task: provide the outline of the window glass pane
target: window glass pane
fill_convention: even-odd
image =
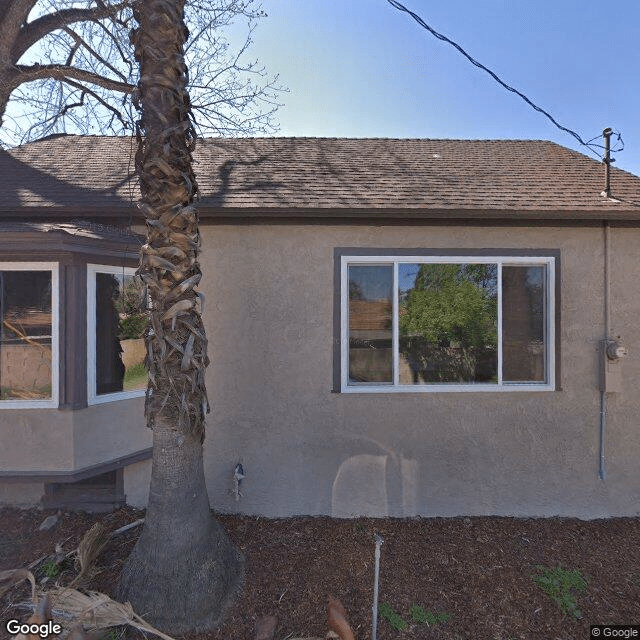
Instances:
[[[502,275],[502,296],[503,306],[502,327],[503,339],[503,380],[513,382],[545,382],[545,294],[546,266],[503,266]]]
[[[146,324],[146,316],[141,307],[143,290],[138,280],[131,275],[103,273],[96,273],[96,391],[97,395],[146,388],[147,378],[144,362],[146,351],[143,337]]]
[[[398,276],[399,298],[399,379],[401,384],[449,383],[497,383],[497,264],[400,264]]]
[[[52,398],[52,275],[50,271],[0,271],[0,399],[20,400],[47,399]]]
[[[393,270],[392,266],[366,265],[368,266],[348,266],[349,286],[349,383],[392,382],[392,304]]]

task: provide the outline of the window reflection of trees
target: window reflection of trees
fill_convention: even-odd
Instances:
[[[132,342],[141,342],[147,322],[146,314],[143,309],[143,287],[137,278],[127,274],[96,273],[96,391],[98,395],[146,387],[146,372],[144,368],[144,350],[131,347]],[[131,348],[135,359],[132,361]]]
[[[497,382],[497,264],[399,264],[400,384]]]
[[[393,379],[392,327],[392,309],[393,270],[390,266],[371,265],[363,266],[351,265],[349,269],[349,381],[356,383],[390,383]]]
[[[26,400],[51,398],[52,390],[52,278],[51,271],[17,271],[0,271],[0,400]]]
[[[105,273],[96,273],[96,387],[97,394],[111,393],[123,390],[125,368],[122,358],[123,350],[120,341],[120,317],[118,311],[118,307],[120,295],[120,283],[116,275]]]

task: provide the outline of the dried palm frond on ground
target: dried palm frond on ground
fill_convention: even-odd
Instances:
[[[116,602],[103,593],[92,591],[84,593],[70,587],[55,587],[40,594],[39,598],[33,592],[31,608],[34,612],[26,622],[41,624],[53,618],[57,620],[75,636],[81,638],[86,637],[84,629],[99,630],[128,625],[140,631],[158,636],[164,640],[175,640],[170,636],[165,634],[155,628],[134,612],[130,604]],[[11,586],[18,584],[22,570],[0,572],[0,581],[4,575],[9,576],[8,581],[13,580]],[[35,589],[35,581],[31,584]]]
[[[153,634],[165,640],[175,640],[170,636],[166,635],[149,624],[141,617],[135,613],[129,603],[118,603],[102,593],[90,591],[85,594],[75,589],[62,587],[57,587],[47,592],[51,598],[53,615],[62,614],[66,618],[82,624],[84,628],[92,630],[128,625],[143,632]]]
[[[27,569],[14,569],[0,572],[0,597],[27,579],[32,587],[31,595],[33,614],[26,623],[44,623],[53,615],[62,619],[66,627],[72,626],[71,635],[80,638],[86,637],[84,633],[85,628],[94,630],[126,625],[131,626],[143,632],[154,634],[165,640],[174,639],[156,629],[135,613],[130,604],[116,602],[104,594],[94,591],[84,593],[72,587],[91,580],[98,572],[95,565],[96,560],[114,535],[127,531],[141,523],[140,519],[111,533],[101,522],[94,523],[81,539],[76,550],[67,555],[63,554],[61,543],[56,543],[56,554],[47,558],[54,559],[57,565],[68,556],[75,555],[79,574],[65,587],[56,586],[43,592],[37,597],[35,576]],[[40,565],[45,556],[36,562]]]
[[[165,634],[155,628],[134,612],[130,604],[116,602],[103,593],[92,591],[84,593],[69,587],[54,587],[37,595],[35,578],[31,572],[25,569],[0,571],[0,597],[25,580],[30,581],[32,588],[32,606],[33,614],[25,623],[46,623],[51,617],[60,618],[66,628],[70,628],[77,637],[84,637],[83,629],[97,630],[127,625],[146,633],[151,633],[165,640],[175,640],[170,636]],[[105,529],[97,522],[92,529],[93,533],[89,538],[85,536],[80,547],[85,552],[80,556],[85,559],[80,576],[84,575],[85,580],[92,573],[86,571],[90,564],[91,552],[85,549],[96,549],[96,542],[104,545]]]
[[[76,587],[88,581],[94,576],[97,571],[95,564],[96,560],[110,540],[111,536],[104,526],[100,522],[96,522],[84,536],[78,546],[76,553],[77,559],[80,569],[79,574],[69,583],[68,587]]]

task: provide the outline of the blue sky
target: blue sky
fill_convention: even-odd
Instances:
[[[449,45],[434,38],[408,15],[392,7],[386,0],[263,0],[262,5],[268,15],[255,30],[252,52],[273,73],[278,73],[291,92],[282,96],[280,136],[409,137],[493,139],[508,138],[545,139],[589,153],[572,138],[473,65]],[[622,133],[626,150],[615,155],[616,166],[640,175],[640,3],[636,0],[605,2],[599,0],[407,0],[403,3],[438,31],[460,44],[468,53],[584,139],[598,136],[607,125]]]

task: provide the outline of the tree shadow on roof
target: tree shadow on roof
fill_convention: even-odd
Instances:
[[[199,142],[200,153],[196,152],[196,178],[201,187],[198,206],[209,208],[221,208],[234,205],[228,200],[240,197],[244,194],[267,194],[270,201],[283,201],[281,194],[284,183],[272,177],[274,169],[282,157],[279,149],[274,149],[272,153],[264,153],[264,149],[258,149],[255,140],[249,142],[244,138],[241,145],[234,144],[232,140],[207,139]]]
[[[32,209],[59,211],[64,210],[71,216],[84,215],[88,216],[97,211],[108,211],[116,214],[134,207],[138,191],[133,172],[128,172],[126,165],[118,176],[103,170],[101,181],[95,174],[91,176],[72,174],[62,154],[53,158],[50,152],[42,155],[35,144],[7,151],[0,149],[0,174],[4,177],[3,186],[0,190],[0,211],[8,212],[20,215],[21,211]],[[85,162],[91,162],[92,158],[84,158]],[[134,195],[133,199],[126,195],[130,192]]]

